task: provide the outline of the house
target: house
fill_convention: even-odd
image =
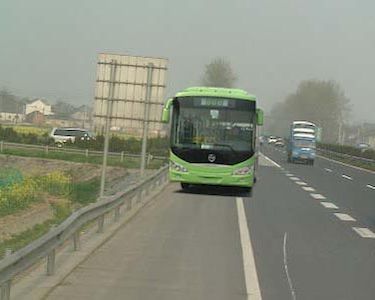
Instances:
[[[33,112],[39,112],[45,116],[53,115],[52,108],[45,100],[40,99],[36,99],[31,102],[27,104],[26,103],[25,114],[28,115]]]
[[[25,115],[25,120],[27,123],[31,123],[36,125],[40,125],[44,123],[45,121],[45,115],[42,113],[38,111],[34,111]]]

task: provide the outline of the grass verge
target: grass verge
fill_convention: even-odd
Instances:
[[[9,249],[14,252],[24,247],[33,241],[37,239],[43,235],[48,232],[51,226],[59,224],[68,217],[71,213],[71,206],[67,203],[61,203],[57,204],[53,204],[54,217],[40,224],[37,224],[31,228],[21,233],[14,235],[10,238],[0,243],[0,258],[3,257],[7,249]]]
[[[45,151],[30,149],[32,150],[16,149],[4,149],[2,154],[8,155],[12,155],[26,157],[30,157],[61,160],[81,163],[102,164],[102,156],[90,156],[86,157],[84,154],[80,154],[59,152],[55,152],[51,151],[47,153]],[[121,163],[120,157],[113,157],[109,156],[107,162],[109,166],[113,166],[129,168],[138,168],[140,165],[140,158],[133,158],[125,157]],[[152,160],[148,166],[148,168],[152,169],[156,169],[161,167],[165,163],[161,160]]]

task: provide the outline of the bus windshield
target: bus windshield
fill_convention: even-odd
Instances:
[[[189,98],[180,98],[175,101],[174,106],[172,137],[172,146],[180,148],[211,149],[233,151],[252,151],[254,139],[255,105],[252,101],[218,98],[187,97]]]
[[[313,140],[301,139],[296,139],[294,142],[295,147],[306,148],[315,148],[315,142]]]

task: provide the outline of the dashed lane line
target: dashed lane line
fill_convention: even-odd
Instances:
[[[353,230],[362,237],[365,238],[370,238],[375,239],[375,233],[370,230],[371,229],[360,227],[352,227]]]
[[[366,187],[371,189],[375,190],[375,186],[373,186],[369,184],[367,184]]]
[[[357,221],[354,218],[347,214],[343,213],[334,213],[335,216],[339,219],[343,221],[352,221],[350,222]]]
[[[294,175],[290,173],[284,174],[288,177],[294,177]]]
[[[302,189],[306,191],[313,192],[315,191],[315,189],[311,187],[306,186],[302,186]]]
[[[301,180],[297,177],[289,177],[291,180],[295,181],[299,181]]]
[[[328,172],[334,172],[332,170],[328,168],[324,168],[324,170],[326,170]]]
[[[307,183],[300,181],[298,181],[294,182],[298,185],[303,186],[307,186]]]
[[[338,209],[338,207],[334,204],[330,202],[320,202],[322,206],[324,206],[326,208],[334,209]]]
[[[349,180],[353,180],[352,177],[348,176],[349,175],[342,174],[342,177]]]
[[[309,193],[311,194],[309,195],[315,199],[319,200],[323,200],[327,198],[326,197],[320,194],[313,193]]]

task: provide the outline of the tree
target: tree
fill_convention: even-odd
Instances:
[[[205,66],[205,71],[202,80],[202,85],[210,87],[222,87],[229,88],[233,87],[235,82],[236,82],[237,78],[232,69],[229,61],[223,58],[215,58],[212,62]]]
[[[271,111],[272,130],[275,134],[287,136],[289,124],[294,120],[307,120],[315,123],[322,128],[322,139],[326,142],[337,143],[339,139],[340,130],[348,116],[350,111],[349,101],[339,84],[333,81],[307,80],[300,83],[295,93],[291,94],[282,102],[275,105]]]
[[[18,98],[7,90],[3,88],[0,92],[0,112],[15,113],[22,113],[23,111],[23,104],[22,102],[18,100]]]
[[[51,107],[55,115],[59,117],[66,118],[70,117],[76,110],[76,108],[72,105],[68,103],[61,101],[59,101]]]

